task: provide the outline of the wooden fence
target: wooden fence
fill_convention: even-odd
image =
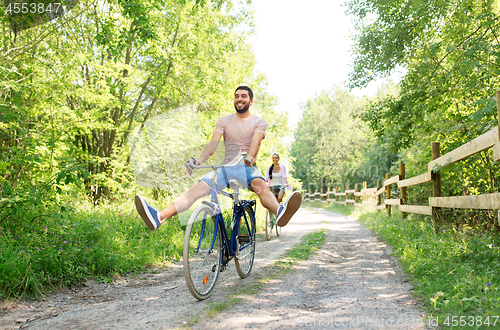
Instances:
[[[305,192],[304,201],[310,201],[333,202],[346,205],[351,203],[355,206],[373,206],[380,210],[386,209],[387,214],[391,215],[391,207],[397,206],[405,219],[407,213],[417,213],[432,216],[434,225],[440,216],[441,208],[474,209],[498,210],[499,222],[500,226],[500,193],[446,197],[441,196],[441,168],[469,157],[479,152],[493,148],[494,161],[500,161],[500,90],[496,95],[499,122],[499,126],[440,157],[440,143],[432,143],[432,160],[428,163],[427,172],[411,178],[406,178],[405,171],[405,164],[401,163],[399,175],[393,176],[386,174],[385,181],[377,181],[377,187],[367,189],[365,181],[361,190],[357,183],[352,190],[347,184],[345,190],[341,192],[337,186],[333,192],[330,187],[326,193],[314,192]],[[432,181],[433,194],[428,201],[428,205],[406,205],[407,197],[407,187],[424,183]],[[391,187],[396,184],[400,191],[400,198],[395,199],[391,198]],[[382,193],[386,194],[382,202]]]

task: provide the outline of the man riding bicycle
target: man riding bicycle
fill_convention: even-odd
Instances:
[[[241,152],[247,152],[248,161],[234,167],[217,169],[217,182],[214,188],[210,177],[215,173],[210,172],[185,192],[177,198],[166,208],[159,211],[149,205],[142,196],[136,195],[135,202],[137,211],[150,230],[155,230],[163,223],[175,215],[185,211],[191,207],[195,201],[204,196],[209,195],[211,189],[223,190],[229,184],[229,180],[234,179],[257,194],[263,206],[271,212],[276,215],[278,226],[282,227],[286,225],[301,205],[301,196],[300,192],[294,192],[286,202],[279,204],[273,194],[269,189],[262,175],[255,165],[258,152],[262,141],[265,137],[267,122],[261,117],[251,114],[250,108],[253,103],[253,92],[248,86],[240,86],[235,90],[234,101],[235,113],[219,118],[210,142],[206,146],[200,157],[195,161],[195,165],[200,165],[215,152],[222,136],[224,136],[225,156],[223,163],[228,164],[237,159]]]

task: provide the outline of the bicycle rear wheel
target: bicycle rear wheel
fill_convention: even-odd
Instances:
[[[273,214],[267,210],[266,209],[265,225],[266,235],[266,239],[269,241],[272,235],[273,224],[272,219]]]
[[[219,230],[215,233],[215,216],[211,208],[206,205],[199,205],[192,214],[188,223],[185,234],[183,252],[183,258],[184,274],[188,288],[195,299],[202,300],[207,298],[211,295],[216,283],[220,271],[222,254],[222,244]]]
[[[253,209],[249,206],[246,206],[240,220],[240,224],[237,239],[237,244],[238,250],[236,253],[235,263],[237,272],[241,278],[247,277],[250,273],[253,265],[255,254],[255,218]]]

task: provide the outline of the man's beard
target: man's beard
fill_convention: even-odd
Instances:
[[[241,109],[238,109],[236,103],[234,106],[236,111],[239,113],[246,113],[244,112],[248,111],[250,105],[249,104],[245,104],[247,105]]]

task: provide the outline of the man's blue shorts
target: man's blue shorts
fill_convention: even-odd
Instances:
[[[253,179],[258,178],[265,179],[257,168],[258,167],[250,167],[245,164],[241,163],[233,167],[223,167],[217,169],[217,179],[216,186],[217,190],[223,190],[228,186],[231,179],[237,180],[240,184],[250,189],[250,183]],[[211,171],[204,176],[200,179],[210,184],[208,185],[213,188],[213,183],[212,179],[214,175],[214,171]]]

